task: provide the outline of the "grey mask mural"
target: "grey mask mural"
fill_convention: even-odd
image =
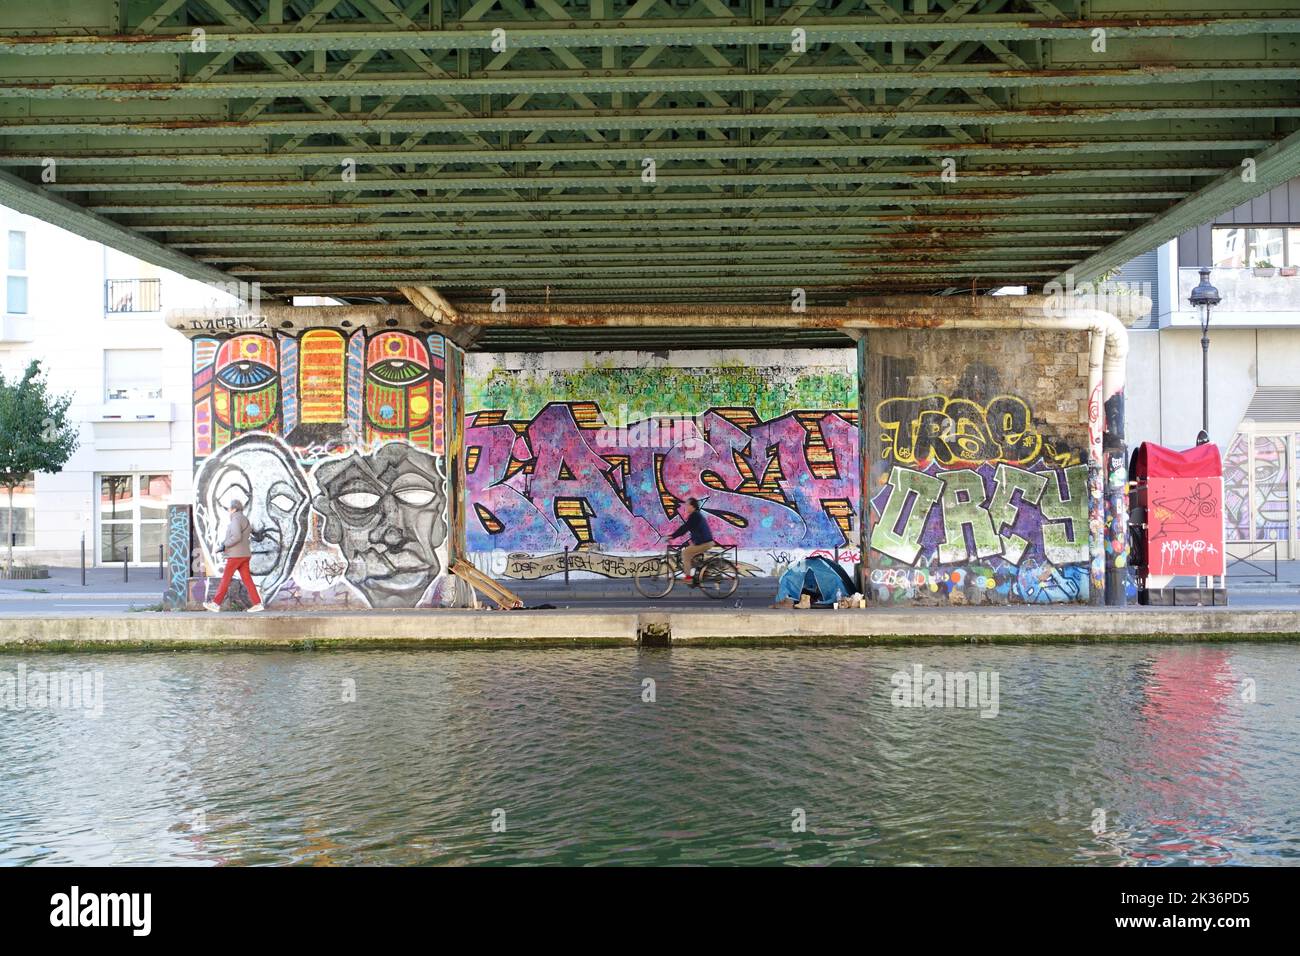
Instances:
[[[206,460],[196,477],[195,518],[203,547],[210,560],[216,563],[231,500],[244,502],[244,512],[253,530],[250,570],[265,602],[289,579],[306,540],[309,493],[307,483],[290,449],[279,440],[266,434],[253,434],[239,438]]]
[[[447,537],[445,484],[437,457],[405,443],[389,443],[366,455],[357,453],[319,465],[313,473],[319,491],[312,505],[325,519],[323,531],[324,540],[339,547],[347,563],[346,579],[376,608],[413,607],[444,568],[439,552]]]

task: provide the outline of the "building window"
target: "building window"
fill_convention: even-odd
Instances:
[[[134,563],[152,563],[158,561],[159,549],[164,543],[167,504],[171,494],[171,476],[166,474],[147,474],[105,474],[99,476],[99,559],[101,564],[119,563],[124,560]]]
[[[24,314],[28,313],[27,261],[26,232],[11,230],[8,234],[7,270],[5,278],[5,311],[10,314]]]
[[[160,310],[160,279],[110,279],[106,281],[105,296],[105,308],[108,313],[130,313],[155,312]]]
[[[1300,227],[1280,226],[1265,227],[1213,227],[1212,232],[1212,254],[1216,268],[1251,268],[1266,262],[1275,267],[1300,265]]]
[[[0,552],[8,548],[11,534],[14,548],[35,548],[35,474],[29,474],[23,483],[15,487],[13,496],[12,529],[10,523],[9,494],[7,489],[0,487]]]
[[[26,261],[26,232],[11,230],[8,234],[8,268],[13,271],[20,271],[25,272],[27,268]]]
[[[105,349],[104,357],[105,400],[157,400],[162,398],[162,349]]]

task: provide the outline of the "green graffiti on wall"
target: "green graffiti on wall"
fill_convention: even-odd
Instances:
[[[512,419],[530,419],[553,401],[598,401],[608,414],[625,405],[629,413],[692,414],[715,407],[752,407],[764,420],[777,418],[793,409],[826,409],[855,408],[857,404],[856,378],[852,372],[826,366],[801,367],[759,367],[722,364],[705,367],[620,368],[592,365],[580,369],[544,370],[498,368],[479,378],[466,380],[468,410],[504,409]]]

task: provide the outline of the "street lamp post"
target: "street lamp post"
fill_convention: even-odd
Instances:
[[[1201,309],[1200,323],[1202,332],[1201,340],[1203,363],[1203,425],[1195,443],[1199,446],[1209,442],[1209,424],[1208,367],[1209,329],[1211,309],[1220,303],[1221,299],[1219,292],[1209,281],[1211,269],[1207,267],[1199,268],[1200,282],[1192,291],[1189,297],[1190,305]]]

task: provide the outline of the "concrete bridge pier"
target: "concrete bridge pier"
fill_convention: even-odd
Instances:
[[[385,609],[464,605],[471,595],[447,570],[453,561],[481,559],[482,541],[541,575],[555,573],[555,554],[636,555],[658,550],[678,519],[670,500],[713,493],[713,518],[737,539],[742,564],[765,574],[774,543],[791,558],[858,545],[861,584],[877,605],[1123,603],[1127,556],[1127,499],[1122,417],[1126,330],[1120,318],[1083,300],[1046,297],[883,298],[789,313],[775,306],[574,305],[456,308],[427,286],[401,289],[409,303],[310,307],[262,306],[253,314],[172,312],[168,321],[194,344],[195,542],[211,568],[226,500],[233,492],[250,500],[255,524],[275,532],[254,567],[273,607]],[[641,341],[672,343],[701,326],[759,343],[776,330],[829,330],[842,344],[841,366],[855,379],[840,408],[779,407],[762,375],[693,398],[670,394],[668,368],[635,351],[569,355],[553,394],[530,390],[531,414],[546,410],[546,423],[511,418],[518,410],[469,408],[464,351],[493,329],[642,330]],[[680,434],[658,449],[607,449],[594,436],[612,413],[602,378],[635,371],[662,406],[695,417],[691,439],[707,454],[697,462],[674,458]],[[722,359],[707,349],[691,360],[712,383],[746,371],[743,350]],[[479,354],[476,375],[511,376]],[[466,479],[472,474],[498,498],[480,500]],[[633,563],[616,560],[600,573],[627,575]],[[535,353],[523,365],[545,370],[548,353]],[[1115,313],[1140,312],[1141,302],[1125,302]],[[466,415],[477,423],[467,444]]]

